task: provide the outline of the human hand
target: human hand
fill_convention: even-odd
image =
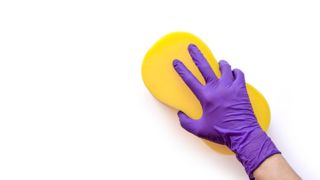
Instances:
[[[271,140],[261,128],[254,114],[248,94],[246,89],[246,85],[244,75],[242,71],[238,69],[232,70],[230,65],[225,61],[219,61],[221,75],[220,79],[218,79],[205,58],[198,48],[191,43],[188,48],[190,55],[204,78],[206,84],[202,85],[184,65],[180,60],[173,60],[173,66],[176,71],[199,100],[203,110],[202,117],[198,120],[193,120],[184,113],[180,111],[178,113],[181,125],[184,129],[197,136],[220,144],[224,144],[236,153],[238,159],[244,166],[250,178],[253,178],[252,173],[265,159],[274,154],[280,153]]]

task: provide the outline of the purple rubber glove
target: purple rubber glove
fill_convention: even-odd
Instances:
[[[247,93],[245,80],[243,72],[238,69],[231,70],[231,66],[227,62],[222,60],[219,64],[222,78],[218,79],[205,58],[198,48],[191,43],[188,48],[190,54],[192,58],[205,80],[206,84],[202,85],[184,65],[181,61],[177,60],[172,61],[174,68],[201,103],[203,111],[202,117],[198,120],[193,120],[184,113],[180,111],[178,113],[181,125],[184,129],[197,136],[214,142],[228,146],[232,151],[236,153],[237,158],[243,165],[251,180],[253,177],[253,172],[264,160],[272,155],[280,152],[259,125],[255,116]]]

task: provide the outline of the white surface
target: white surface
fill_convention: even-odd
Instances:
[[[248,179],[239,163],[233,156],[223,156],[212,151],[201,141],[180,128],[175,111],[163,106],[154,99],[143,85],[140,72],[143,56],[151,45],[162,36],[169,32],[180,30],[192,32],[204,40],[212,50],[217,59],[226,59],[235,67],[241,68],[245,73],[248,81],[261,91],[266,97],[270,104],[272,112],[272,123],[269,133],[292,166],[305,179],[319,179],[319,131],[319,104],[320,100],[319,89],[320,32],[319,21],[320,13],[317,1],[301,1],[297,3],[290,1],[268,1],[261,3],[254,1],[174,1],[69,1],[0,1],[0,179],[40,179],[170,179]]]

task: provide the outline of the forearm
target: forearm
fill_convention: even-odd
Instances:
[[[297,174],[289,165],[282,155],[280,154],[275,154],[266,159],[253,173],[253,176],[258,180],[267,180],[271,179],[276,180],[299,180],[301,179]]]

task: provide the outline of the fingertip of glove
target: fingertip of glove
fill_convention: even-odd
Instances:
[[[223,59],[219,61],[219,64],[222,65],[229,65],[229,64],[225,59],[224,61]]]
[[[172,63],[175,68],[180,62],[178,59],[174,59]]]
[[[195,44],[191,43],[188,45],[188,50],[193,50],[197,48],[197,46]]]

